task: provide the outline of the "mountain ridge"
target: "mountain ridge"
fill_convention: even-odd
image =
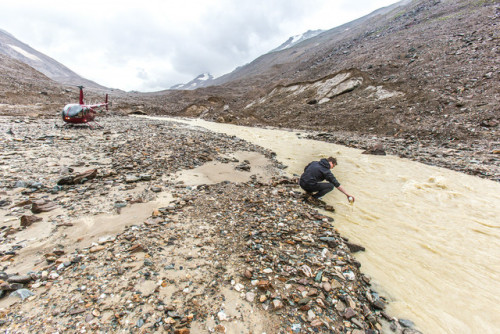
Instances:
[[[52,58],[36,50],[15,38],[12,34],[4,30],[0,29],[0,53],[22,62],[32,67],[45,75],[51,79],[62,84],[71,85],[82,85],[93,88],[104,89],[105,87],[82,77]]]
[[[213,81],[214,77],[209,73],[208,72],[198,75],[197,77],[185,84],[177,84],[169,88],[169,89],[174,90],[193,90],[201,87],[205,87],[210,85]]]
[[[324,30],[323,30],[317,29],[319,30],[309,30],[304,33],[297,35],[292,36],[286,41],[282,44],[276,48],[270,51],[270,52],[274,52],[283,50],[294,46],[310,38],[312,38],[324,32]]]
[[[209,73],[202,73],[194,79],[187,83],[183,84],[176,84],[168,89],[175,90],[191,90],[199,88],[204,87],[212,86],[217,84],[214,77]],[[324,32],[324,30],[317,29],[319,30],[309,30],[301,34],[292,36],[290,37],[278,47],[268,52],[269,53],[275,52],[287,49],[292,47],[306,40],[316,36]],[[246,65],[242,65],[237,67],[236,69],[229,73],[223,75],[228,75]]]

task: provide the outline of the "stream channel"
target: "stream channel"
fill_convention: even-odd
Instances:
[[[257,128],[209,122],[197,119],[155,118],[184,123],[205,128],[215,132],[233,135],[275,152],[279,161],[287,166],[286,173],[300,175],[304,167],[311,161],[330,156],[336,157],[339,163],[332,171],[341,184],[356,198],[354,205],[350,205],[343,194],[336,189],[322,199],[335,207],[335,227],[351,241],[367,248],[365,252],[356,253],[356,257],[362,264],[361,270],[372,278],[374,289],[389,300],[387,312],[393,316],[412,320],[423,333],[498,333],[500,320],[500,183],[392,156],[363,155],[361,150],[304,138],[305,132]]]

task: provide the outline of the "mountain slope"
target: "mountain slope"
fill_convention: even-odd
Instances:
[[[83,78],[63,65],[51,58],[23,43],[7,32],[0,29],[0,54],[3,54],[20,61],[32,67],[53,80],[62,84],[75,85],[82,85],[86,87],[99,88],[105,88],[92,81]]]
[[[320,34],[288,49],[264,55],[227,75],[213,80],[219,87],[199,89],[194,100],[177,100],[175,105],[170,105],[170,96],[168,92],[162,94],[162,103],[170,108],[169,114],[183,114],[194,104],[211,110],[202,117],[247,124],[264,124],[306,128],[330,131],[344,130],[385,135],[400,135],[424,138],[458,139],[470,136],[490,137],[496,134],[480,124],[495,124],[495,114],[498,110],[498,66],[495,46],[498,41],[498,4],[494,1],[452,1],[421,0],[401,2],[379,10],[367,16]],[[332,78],[341,79],[358,81],[356,87],[323,96],[317,90]],[[349,86],[349,82],[337,82]],[[317,104],[321,98],[329,98]]]
[[[238,68],[234,71],[228,74],[214,80],[214,84],[223,84],[229,82],[235,82],[243,79],[247,80],[252,77],[261,74],[273,72],[279,68],[290,68],[289,71],[297,69],[302,64],[307,64],[309,60],[317,55],[327,52],[327,50],[334,47],[343,41],[352,39],[363,30],[379,25],[386,14],[399,8],[403,8],[411,2],[410,0],[404,0],[387,7],[381,8],[361,18],[331,29],[320,34],[315,37],[308,38],[285,49],[278,47],[278,51],[269,53],[261,56],[252,62],[244,66]]]
[[[22,62],[0,53],[0,115],[47,115],[47,111],[60,110],[63,99],[66,92],[62,86],[31,67]]]
[[[367,16],[327,31],[287,49],[266,54],[226,75],[214,80],[215,86],[199,89],[190,94],[157,93],[148,97],[152,113],[194,117],[245,125],[273,126],[321,131],[319,138],[365,149],[377,143],[387,143],[391,153],[425,162],[495,179],[500,179],[498,156],[500,152],[500,97],[498,53],[500,5],[497,1],[414,0],[401,2],[379,10]]]

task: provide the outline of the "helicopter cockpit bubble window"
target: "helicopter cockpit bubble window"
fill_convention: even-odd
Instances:
[[[77,104],[69,104],[65,106],[63,110],[63,116],[74,117],[76,116],[83,111],[83,107],[81,105]]]

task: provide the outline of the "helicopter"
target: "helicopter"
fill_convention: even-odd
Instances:
[[[86,124],[92,129],[94,128],[90,122],[92,122],[98,125],[96,126],[103,127],[95,121],[95,117],[98,111],[104,106],[108,111],[108,93],[105,97],[105,102],[96,104],[86,105],[83,100],[84,96],[83,91],[84,86],[76,86],[80,89],[79,102],[78,104],[67,104],[63,109],[62,114],[62,118],[65,123],[71,124]]]

